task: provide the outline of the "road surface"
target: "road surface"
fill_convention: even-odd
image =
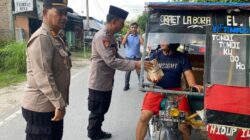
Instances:
[[[124,84],[125,72],[117,71],[115,78],[115,83],[112,97],[111,106],[108,113],[106,114],[105,119],[103,126],[104,130],[112,133],[112,140],[135,140],[135,130],[138,119],[140,113],[140,109],[141,103],[143,99],[144,93],[138,90],[138,81],[136,73],[132,71],[131,77],[130,90],[124,92],[123,89]],[[88,94],[87,83],[87,78],[89,67],[87,66],[80,69],[77,73],[73,74],[71,82],[70,91],[70,104],[67,108],[64,127],[64,133],[63,140],[89,140],[87,137],[87,127],[89,111],[87,109],[87,98]],[[20,105],[11,110],[14,112],[4,118],[0,121],[0,140],[25,140],[25,122],[23,118],[20,109]]]

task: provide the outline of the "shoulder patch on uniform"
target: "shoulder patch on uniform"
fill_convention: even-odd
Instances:
[[[51,33],[52,37],[56,37],[57,35],[58,34],[53,31],[50,31],[50,35]]]
[[[108,48],[110,45],[111,44],[109,39],[108,38],[104,38],[103,41],[103,46],[106,48]]]

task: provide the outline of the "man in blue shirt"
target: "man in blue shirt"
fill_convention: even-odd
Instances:
[[[140,60],[141,56],[140,51],[140,45],[143,45],[143,41],[142,37],[138,34],[138,24],[136,22],[131,24],[128,31],[124,37],[122,41],[122,45],[124,45],[126,53],[125,54],[126,59],[131,60]],[[130,79],[131,71],[127,71],[125,75],[125,86],[123,90],[126,91],[128,90],[130,85],[129,84]],[[139,79],[140,75],[140,71],[136,71]]]

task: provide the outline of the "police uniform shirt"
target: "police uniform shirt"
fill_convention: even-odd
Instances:
[[[70,76],[70,60],[67,52],[65,47],[66,47],[62,39],[59,35],[52,35],[50,29],[44,22],[41,27],[33,34],[28,42],[27,49],[27,84],[25,90],[24,96],[22,102],[22,107],[28,110],[39,112],[51,112],[55,110],[55,108],[64,108],[68,103],[69,94]]]
[[[108,91],[112,90],[114,79],[115,69],[121,70],[124,71],[130,71],[135,69],[135,61],[130,61],[120,58],[117,52],[117,48],[116,43],[114,36],[110,35],[108,30],[106,27],[97,32],[93,39],[92,44],[92,53],[91,58],[90,71],[88,81],[88,86],[90,89],[102,91]]]

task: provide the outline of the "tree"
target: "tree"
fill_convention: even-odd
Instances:
[[[147,19],[148,15],[147,12],[142,12],[144,13],[137,18],[137,22],[140,28],[140,33],[143,34],[144,33],[146,29]]]
[[[124,36],[127,32],[129,28],[130,23],[129,22],[125,22],[124,26],[120,32],[120,34]]]

